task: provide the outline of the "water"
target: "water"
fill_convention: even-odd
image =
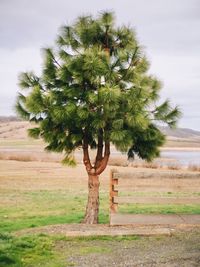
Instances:
[[[162,151],[161,154],[161,158],[167,159],[165,160],[169,162],[166,164],[176,164],[176,163],[183,166],[194,165],[200,166],[200,151],[183,151],[169,150],[167,151]]]
[[[184,166],[186,167],[192,165],[196,165],[200,167],[200,150],[163,150],[162,152],[161,150],[161,154],[160,158],[155,159],[154,162],[160,164],[160,165],[175,166]],[[112,151],[111,155],[122,155],[127,156],[127,153],[122,153],[118,151]],[[137,161],[140,160],[137,156],[135,156],[135,160]]]
[[[200,150],[193,151],[181,150],[163,150],[165,151],[161,151],[161,157],[154,161],[162,165],[179,165],[183,166],[196,165],[200,167]],[[27,152],[27,149],[11,148],[5,148],[1,149],[0,147],[0,152],[3,151],[8,152],[12,151],[13,152]],[[111,154],[114,155],[125,155],[127,158],[127,153],[122,153],[118,151],[114,150],[113,150]]]

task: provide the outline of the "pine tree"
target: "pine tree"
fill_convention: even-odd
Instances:
[[[96,19],[91,16],[79,17],[72,26],[63,26],[57,39],[55,48],[44,48],[44,63],[41,76],[37,77],[34,73],[21,73],[20,78],[20,85],[22,92],[18,94],[16,109],[21,117],[36,123],[37,127],[29,129],[29,135],[34,138],[41,138],[47,143],[46,150],[66,153],[62,162],[72,166],[76,164],[73,154],[78,147],[83,149],[83,159],[88,175],[88,200],[84,222],[91,224],[98,222],[99,200],[99,176],[105,169],[109,159],[111,142],[120,152],[128,152],[128,156],[136,154],[143,159],[150,161],[159,155],[159,148],[164,142],[165,138],[157,126],[157,122],[165,123],[171,127],[175,126],[180,113],[177,107],[172,108],[168,100],[161,104],[156,104],[159,99],[161,84],[157,78],[148,74],[149,64],[140,45],[136,39],[135,33],[132,28],[124,26],[119,27],[115,26],[115,19],[113,13],[103,12]],[[96,158],[93,165],[90,161],[89,148],[96,149]]]

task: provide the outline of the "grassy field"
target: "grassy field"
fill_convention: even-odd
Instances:
[[[63,237],[53,237],[41,235],[18,237],[12,235],[18,230],[45,225],[63,223],[77,223],[81,221],[83,217],[87,198],[87,176],[82,166],[78,165],[75,169],[66,168],[57,163],[31,162],[9,161],[0,161],[0,257],[0,266],[58,266],[74,266],[67,258],[71,255],[72,249],[74,254],[86,255],[89,253],[97,253],[106,252],[102,246],[87,245],[87,238],[81,241],[77,239],[67,239]],[[100,223],[108,222],[108,190],[105,175],[102,179],[101,200]],[[69,242],[71,248],[64,252],[62,246],[69,246]]]
[[[1,171],[0,176],[0,226],[1,230],[10,232],[26,228],[35,227],[44,225],[64,223],[79,223],[83,217],[87,199],[87,175],[82,164],[79,165],[75,168],[69,168],[58,163],[42,162],[29,162],[7,161],[0,161],[0,167]],[[200,205],[132,205],[125,205],[121,208],[123,212],[138,213],[183,213],[200,214]],[[111,168],[110,165],[101,177],[100,200],[100,223],[108,223],[109,213],[109,172]],[[185,196],[191,196],[191,192],[183,194]],[[161,193],[160,196],[166,195],[166,193]],[[129,170],[135,171],[131,166]],[[123,169],[123,167],[118,167],[118,169]],[[174,194],[170,192],[170,197]]]
[[[5,138],[0,140],[0,261],[0,267],[27,267],[48,266],[52,267],[77,266],[126,266],[127,258],[130,266],[134,266],[132,260],[139,266],[143,262],[145,266],[150,266],[149,258],[156,261],[163,252],[163,258],[166,263],[168,256],[172,257],[170,250],[177,249],[179,254],[172,256],[179,260],[179,266],[183,263],[182,259],[183,251],[179,248],[184,244],[189,244],[185,247],[184,256],[188,253],[197,253],[197,246],[193,247],[198,234],[194,233],[188,235],[182,234],[176,236],[171,239],[164,237],[153,238],[137,237],[110,238],[106,237],[74,238],[69,238],[62,236],[50,236],[41,234],[17,235],[17,231],[25,229],[54,224],[75,223],[80,223],[83,217],[87,200],[87,175],[82,164],[78,164],[76,168],[70,168],[63,166],[59,163],[60,156],[53,154],[54,155],[43,153],[43,145],[41,141],[34,141],[26,139]],[[140,213],[179,213],[200,214],[200,207],[197,205],[170,205],[166,206],[150,205],[125,205],[119,208],[121,212]],[[100,178],[100,223],[109,223],[109,174],[110,170],[114,166],[109,166]],[[121,159],[111,159],[111,164],[117,162],[117,165],[123,165]],[[160,250],[162,245],[166,247],[168,241],[169,249],[168,253]],[[188,254],[188,266],[199,266],[193,264]],[[115,261],[115,257],[121,257],[121,265]],[[136,172],[135,168],[129,167],[129,171]],[[184,192],[184,196],[191,196],[191,193]],[[118,170],[125,170],[123,166],[118,166]],[[195,264],[198,262],[197,256],[194,256]],[[152,266],[163,266],[161,261],[156,265]],[[94,260],[98,259],[96,265],[94,265]],[[169,193],[158,194],[164,196]],[[126,164],[126,156],[123,159]],[[159,173],[159,169],[154,171]],[[144,253],[148,256],[144,258]],[[147,251],[142,254],[140,252]]]
[[[13,231],[25,228],[51,224],[80,222],[83,216],[87,198],[87,176],[81,164],[74,169],[67,168],[62,166],[58,163],[30,162],[0,161],[0,167],[1,171],[0,176],[0,194],[1,198],[0,205],[0,229],[6,231]],[[104,181],[105,175],[102,179],[101,199],[100,222],[108,222],[108,189]]]

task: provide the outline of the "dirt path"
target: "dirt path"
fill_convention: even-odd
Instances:
[[[32,234],[36,234],[41,233],[52,235],[63,235],[69,237],[92,236],[126,236],[133,235],[144,236],[167,235],[171,235],[176,232],[183,231],[190,231],[194,229],[199,229],[200,232],[200,226],[190,225],[185,225],[183,224],[178,226],[173,224],[172,226],[168,225],[161,226],[157,225],[151,226],[147,225],[139,226],[110,226],[106,224],[91,225],[81,224],[59,224],[57,225],[53,225],[41,227],[25,229],[20,231],[16,232],[16,235]]]
[[[18,231],[16,234],[18,235],[31,234],[35,234],[42,233],[52,235],[63,235],[69,237],[92,236],[109,236],[138,235],[142,236],[159,235],[169,235],[175,230],[173,229],[168,227],[142,226],[135,227],[131,226],[120,226],[114,227],[116,226],[110,227],[109,225],[101,224],[96,225],[74,224],[62,224],[58,225],[53,225],[41,227],[25,229],[25,230]]]
[[[97,234],[99,235],[104,234],[110,235],[121,234],[136,234],[143,235],[133,238],[122,238],[116,237],[105,239],[97,238],[99,237],[88,239],[89,238],[78,239],[74,238],[67,240],[60,241],[56,246],[62,255],[71,255],[66,257],[68,264],[65,266],[86,267],[90,266],[95,267],[168,267],[200,267],[200,227],[193,228],[184,226],[177,228],[147,227],[110,227],[107,225],[97,225],[69,224],[67,225],[60,225],[48,226],[21,231],[17,233],[18,235],[38,233],[43,233],[53,235],[61,234],[67,236],[76,236],[80,235],[85,236]],[[152,233],[154,235],[147,236]]]
[[[186,234],[181,233],[168,237],[164,236],[160,237],[143,237],[137,240],[116,242],[117,241],[104,242],[102,245],[105,251],[110,249],[110,252],[104,253],[104,255],[98,253],[78,256],[71,256],[71,260],[74,264],[74,266],[79,267],[93,266],[94,267],[115,267],[113,266],[122,267],[172,267],[200,267],[200,237],[199,232],[189,232]],[[97,241],[92,244],[98,246],[99,246],[99,242]]]

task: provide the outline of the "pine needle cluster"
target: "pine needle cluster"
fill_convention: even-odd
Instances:
[[[157,127],[157,122],[161,122],[174,127],[180,114],[178,107],[172,108],[168,100],[158,105],[161,82],[155,77],[148,73],[149,63],[143,51],[136,38],[136,34],[132,28],[124,26],[119,27],[115,26],[115,17],[113,13],[103,12],[96,18],[89,16],[79,17],[72,26],[62,26],[56,41],[55,48],[43,48],[44,57],[42,74],[39,78],[33,73],[22,73],[19,78],[21,91],[18,95],[16,109],[22,118],[35,122],[38,126],[29,130],[29,135],[34,138],[43,138],[47,144],[46,149],[50,151],[65,152],[66,156],[63,161],[71,166],[75,164],[73,153],[75,149],[84,146],[84,139],[89,147],[94,148],[103,146],[107,143],[112,143],[119,151],[128,152],[130,156],[135,153],[144,159],[150,160],[159,155],[159,148],[164,142],[164,136]]]

